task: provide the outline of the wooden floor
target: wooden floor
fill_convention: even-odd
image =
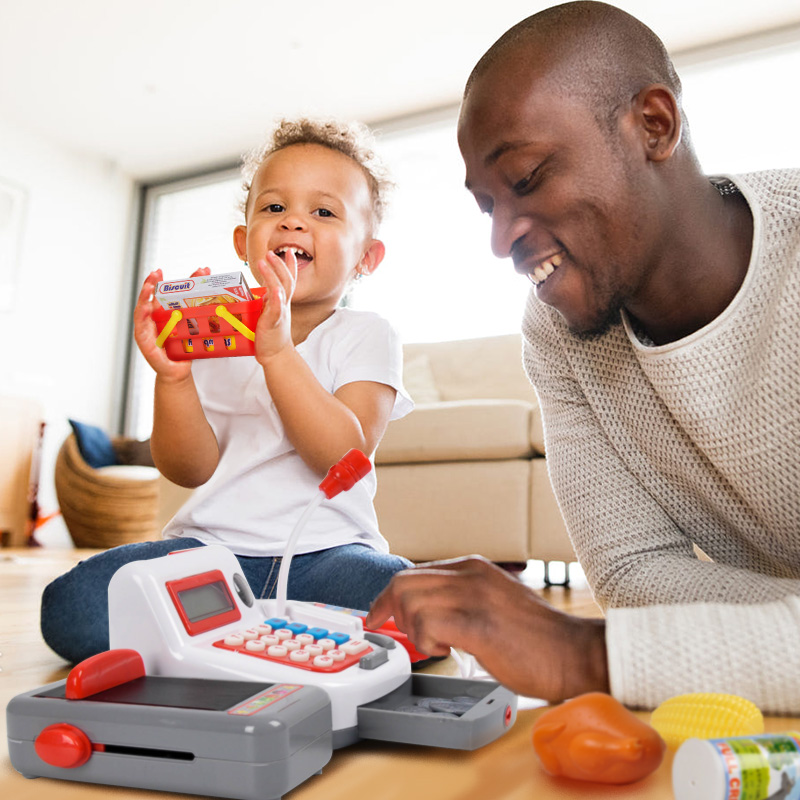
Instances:
[[[362,742],[335,752],[320,776],[315,776],[285,796],[289,800],[410,800],[581,800],[611,798],[636,798],[640,800],[665,800],[672,797],[670,773],[671,753],[656,773],[639,783],[619,788],[552,778],[543,772],[531,745],[531,727],[541,711],[536,702],[523,699],[515,726],[500,739],[474,753],[370,742]],[[4,707],[15,695],[67,676],[67,666],[43,644],[38,625],[39,598],[45,585],[89,553],[65,549],[0,550],[0,701]],[[13,770],[5,750],[0,758],[0,797],[12,800],[166,800],[178,795],[45,779],[27,780]],[[600,614],[585,586],[577,585],[574,589],[550,588],[541,592],[552,604],[575,613],[595,616]],[[459,674],[450,658],[436,665],[432,671],[442,674]],[[768,730],[787,730],[785,719]],[[5,714],[1,722],[5,742]]]

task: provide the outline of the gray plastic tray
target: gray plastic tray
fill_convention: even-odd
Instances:
[[[385,696],[358,708],[358,735],[363,739],[367,739],[466,750],[474,750],[491,742],[506,732],[516,720],[517,696],[495,682],[470,680],[436,675],[412,674],[404,684]],[[466,698],[471,698],[473,702],[470,708]]]

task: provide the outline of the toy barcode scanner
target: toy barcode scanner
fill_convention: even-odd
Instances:
[[[319,486],[319,491],[306,508],[289,537],[279,572],[276,596],[277,600],[276,609],[278,617],[283,616],[286,610],[288,576],[291,563],[300,536],[309,518],[324,499],[331,499],[343,491],[347,491],[371,471],[371,461],[358,449],[351,449],[331,468]]]

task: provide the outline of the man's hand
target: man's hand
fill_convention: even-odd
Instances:
[[[493,677],[517,693],[556,702],[589,691],[608,691],[608,680],[604,620],[576,617],[557,611],[517,580],[483,558],[470,558],[426,564],[395,574],[389,585],[374,602],[365,622],[366,627],[375,629],[393,615],[398,628],[406,633],[419,650],[430,655],[447,655],[451,645],[471,653]]]

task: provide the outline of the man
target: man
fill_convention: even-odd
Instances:
[[[718,691],[745,695],[768,713],[800,713],[800,392],[798,388],[800,311],[800,171],[779,171],[711,180],[701,172],[682,116],[680,82],[660,40],[634,17],[603,3],[576,2],[550,8],[510,29],[481,59],[467,82],[459,122],[459,143],[466,167],[466,182],[482,211],[492,216],[492,247],[534,283],[524,320],[525,366],[540,398],[551,478],[575,548],[607,620],[584,620],[556,612],[515,580],[479,558],[426,566],[398,574],[372,607],[367,624],[376,625],[391,614],[421,650],[441,656],[450,644],[473,653],[497,679],[523,694],[558,700],[591,690],[609,691],[628,705],[649,707],[684,691]],[[714,561],[698,560],[695,544]]]

